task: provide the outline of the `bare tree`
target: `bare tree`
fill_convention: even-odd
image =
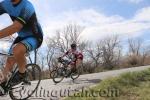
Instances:
[[[90,64],[94,64],[90,66],[92,67],[93,65],[93,70],[99,66],[100,63],[101,65],[102,61],[101,62],[102,58],[101,60],[102,56],[101,43],[99,42],[98,44],[97,42],[95,46],[92,42],[89,42],[88,45],[88,47],[86,51],[87,51],[87,54],[90,59],[91,59],[92,63]]]
[[[129,48],[128,46],[129,50],[129,53],[128,51],[129,58],[128,63],[133,66],[141,65],[140,64],[141,51],[142,49],[141,50],[142,47],[142,40],[138,38],[139,39],[135,38],[136,39],[131,38],[127,40],[129,41],[128,42]],[[145,54],[145,50],[143,53],[144,58],[146,55]]]
[[[150,46],[146,46],[142,48],[143,50],[141,52],[141,57],[142,55],[141,61],[141,65],[145,65],[145,61],[148,57],[149,55],[150,57]]]
[[[80,41],[82,40],[81,34],[84,28],[84,27],[74,24],[70,24],[66,26],[61,30],[57,30],[55,36],[52,37],[47,39],[47,62],[49,66],[49,69],[53,67],[51,66],[56,66],[56,57],[60,56],[61,54],[66,52],[70,47],[70,44],[75,43],[79,46],[79,49],[83,51],[84,50],[86,45],[84,41]]]
[[[129,48],[129,52],[132,56],[132,54],[139,56],[137,55],[140,55],[140,50],[142,46],[142,40],[140,39],[136,39],[131,38],[129,39],[128,40]]]
[[[62,29],[64,30],[57,30],[56,32],[56,36],[55,36],[51,38],[51,42],[53,42],[57,48],[59,48],[61,52],[65,52],[70,48],[70,44],[76,42],[74,43],[80,44],[81,40],[81,35],[80,37],[82,30],[83,32],[84,27],[79,26],[79,25],[70,24],[68,25],[67,26]]]
[[[49,71],[51,71],[51,67],[52,69],[55,65],[54,61],[55,62],[54,60],[56,52],[57,54],[57,49],[54,41],[50,39],[48,39],[46,43],[47,45],[46,58],[47,64],[49,68]]]
[[[88,42],[88,48],[86,50],[87,58],[89,58],[90,59],[88,63],[88,64],[92,64],[90,66],[90,70],[94,72],[96,68],[96,70],[98,69],[102,69],[101,66],[104,66],[104,68],[111,69],[115,66],[118,65],[118,67],[120,62],[118,61],[121,59],[121,55],[122,51],[121,53],[122,48],[120,44],[121,43],[118,35],[113,35],[111,36],[110,36],[100,40],[97,42],[96,43]]]
[[[104,39],[100,41],[101,45],[101,49],[103,53],[102,59],[103,63],[103,65],[107,68],[111,69],[119,63],[119,60],[121,56],[121,49],[122,51],[121,47],[119,37],[118,35],[114,35],[110,36],[106,38],[104,38]]]

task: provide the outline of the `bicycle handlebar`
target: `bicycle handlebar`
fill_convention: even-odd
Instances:
[[[12,56],[12,54],[4,53],[0,53],[0,55],[7,56]]]

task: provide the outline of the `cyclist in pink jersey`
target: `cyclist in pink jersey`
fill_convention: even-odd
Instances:
[[[71,59],[71,61],[68,66],[70,68],[71,72],[77,71],[76,70],[81,64],[83,60],[83,54],[77,50],[77,46],[74,42],[72,45],[71,43],[71,49],[68,50],[65,54],[60,57],[60,59],[66,56]]]

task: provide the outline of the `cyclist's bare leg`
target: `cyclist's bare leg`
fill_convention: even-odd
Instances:
[[[6,63],[6,64],[3,71],[5,79],[6,77],[7,76],[9,72],[11,72],[15,63],[15,61],[14,57],[8,57]]]
[[[26,47],[21,43],[18,43],[18,44],[14,46],[13,51],[13,57],[8,57],[6,63],[5,68],[4,66],[3,73],[4,77],[3,78],[5,79],[1,79],[1,82],[0,83],[4,82],[7,78],[8,73],[12,71],[14,64],[17,63],[19,67],[19,71],[20,73],[24,73],[25,72],[26,60],[25,55],[26,51]]]
[[[79,68],[82,62],[82,60],[81,59],[77,59],[75,63],[76,64],[70,64],[69,66],[72,72],[76,71],[77,68],[78,70],[78,66]]]
[[[76,63],[76,67],[75,65],[76,69],[78,69],[78,67],[82,64],[82,60],[81,59],[77,59]]]
[[[8,77],[7,77],[9,73],[9,71],[10,73],[13,68],[14,63],[15,65],[15,59],[12,57],[8,57],[5,65],[3,71],[2,69],[2,73],[0,75],[0,83],[2,83],[6,81]]]
[[[26,58],[25,57],[26,51],[27,51],[25,46],[21,43],[18,43],[18,45],[17,43],[13,49],[13,53],[15,60],[19,67],[19,71],[20,73],[24,73],[25,71],[25,67],[27,63],[26,62]]]
[[[73,70],[75,67],[76,69],[75,63],[70,63],[72,64],[69,64],[67,69],[70,71],[69,75]]]

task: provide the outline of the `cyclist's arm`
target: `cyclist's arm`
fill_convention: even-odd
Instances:
[[[68,56],[69,51],[68,51],[60,57],[62,57],[62,58],[66,56],[67,54]]]
[[[14,34],[15,32],[19,32],[23,26],[19,21],[14,21],[13,24],[1,30],[0,31],[0,38],[3,38],[10,35]]]
[[[61,56],[62,58],[66,56],[67,54],[66,53]]]
[[[15,32],[19,32],[22,28],[25,24],[26,26],[26,24],[34,14],[35,12],[34,13],[34,8],[32,6],[28,6],[23,9],[22,10],[20,14],[13,23],[13,24],[4,29],[0,31],[0,38],[3,38],[10,35],[14,34]]]

